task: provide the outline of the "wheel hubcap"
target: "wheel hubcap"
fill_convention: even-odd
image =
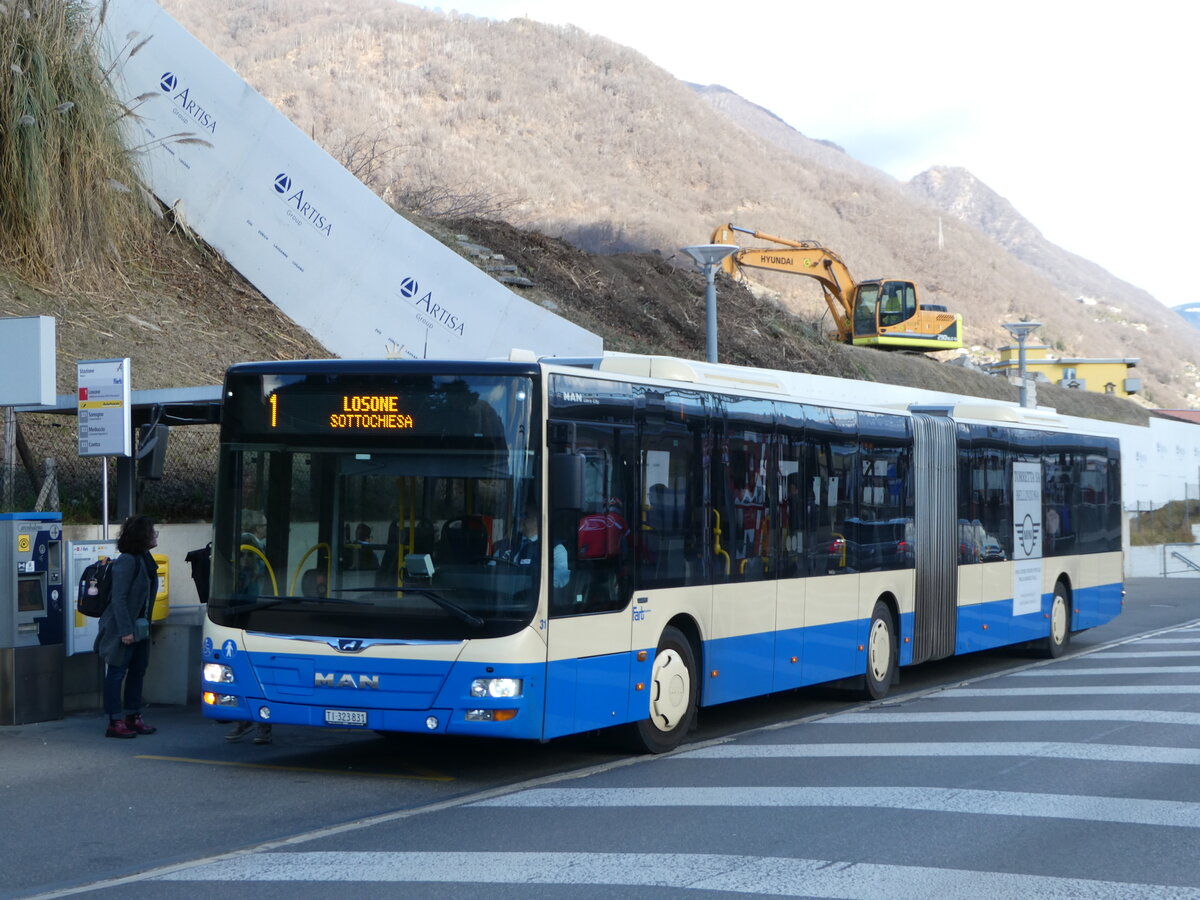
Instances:
[[[1055,594],[1052,610],[1052,639],[1055,644],[1062,644],[1065,639],[1067,614],[1065,599],[1060,595]]]
[[[868,644],[868,659],[869,669],[874,681],[881,682],[887,677],[891,664],[892,648],[889,630],[883,621],[877,619],[872,624]]]
[[[661,731],[669,732],[678,726],[687,710],[690,697],[690,674],[680,655],[675,650],[667,649],[656,656],[652,675],[650,713],[651,722]]]

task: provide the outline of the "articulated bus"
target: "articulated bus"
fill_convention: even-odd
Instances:
[[[700,707],[830,682],[881,699],[906,665],[1016,644],[1059,656],[1072,633],[1108,622],[1123,603],[1119,450],[1116,438],[1070,431],[1053,413],[967,399],[938,408],[832,403],[818,397],[824,379],[655,357],[611,355],[589,360],[538,359],[516,351],[503,361],[312,361],[249,363],[230,368],[225,383],[211,581],[203,654],[203,708],[210,718],[399,732],[547,739],[617,726],[637,749],[662,753],[680,744]]]

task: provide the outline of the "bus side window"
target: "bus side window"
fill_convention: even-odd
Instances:
[[[813,540],[808,555],[810,575],[836,574],[851,571],[852,562],[847,533],[858,514],[857,491],[855,485],[857,475],[857,415],[852,412],[805,406],[806,419],[809,424],[806,439],[807,502],[811,504],[808,528]]]
[[[629,600],[633,553],[633,539],[625,511],[631,493],[626,473],[632,469],[625,458],[632,440],[629,430],[600,425],[576,423],[574,450],[583,457],[581,507],[567,510],[552,509],[550,521],[550,545],[559,556],[566,552],[568,573],[563,583],[558,583],[562,575],[551,570],[551,614],[557,616],[600,612],[623,608]]]
[[[704,537],[706,508],[698,489],[704,476],[698,461],[704,454],[699,445],[706,439],[701,421],[689,428],[660,420],[646,425],[642,437],[638,470],[640,477],[639,519],[636,528],[636,537],[639,587],[665,587],[702,583],[705,577],[704,555],[707,545]]]

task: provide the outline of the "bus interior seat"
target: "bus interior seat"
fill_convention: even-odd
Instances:
[[[443,524],[438,555],[442,563],[465,563],[480,560],[488,555],[488,536],[482,516],[465,516],[448,520]]]
[[[432,521],[422,517],[416,523],[414,528],[412,553],[423,554],[433,554],[436,546],[436,529]]]
[[[301,592],[304,597],[325,597],[325,572],[315,568],[306,570],[302,575],[301,580]]]

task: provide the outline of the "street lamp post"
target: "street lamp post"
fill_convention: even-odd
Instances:
[[[681,249],[690,255],[699,267],[704,270],[706,277],[706,360],[715,364],[718,360],[717,347],[717,333],[715,271],[725,258],[739,249],[737,245],[719,244],[705,244],[685,247]]]
[[[1002,323],[1004,327],[1015,337],[1018,343],[1020,406],[1024,408],[1030,405],[1028,401],[1028,388],[1026,378],[1026,341],[1029,335],[1041,327],[1042,323],[1038,322],[1017,322],[1013,323]]]

